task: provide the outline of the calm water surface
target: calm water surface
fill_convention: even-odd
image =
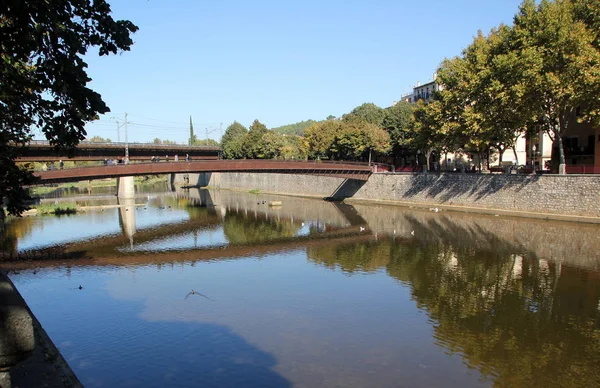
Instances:
[[[64,217],[36,217],[13,220],[2,240],[2,248],[28,255],[51,251],[52,261],[3,264],[29,305],[85,387],[139,386],[292,387],[340,386],[349,387],[532,387],[587,387],[600,386],[600,228],[596,226],[418,211],[394,207],[352,206],[314,200],[212,191],[151,194],[126,203],[103,199],[110,207]],[[282,207],[268,207],[269,200],[282,200]]]

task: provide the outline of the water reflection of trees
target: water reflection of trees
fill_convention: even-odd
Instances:
[[[12,218],[3,229],[0,229],[0,250],[7,252],[16,252],[18,248],[18,241],[24,238],[32,233],[34,225],[34,218],[29,217]]]
[[[420,243],[415,240],[399,243],[387,238],[383,241],[308,249],[309,259],[328,267],[338,267],[349,273],[385,269],[389,275],[410,286],[413,297],[419,308],[426,310],[435,323],[435,342],[453,352],[460,352],[469,366],[477,368],[498,386],[596,386],[600,380],[600,327],[599,317],[600,273],[507,253],[489,252],[464,247],[456,248],[447,243],[438,242]]]
[[[295,235],[301,227],[298,223],[294,223],[290,220],[284,219],[268,219],[264,214],[248,215],[241,213],[228,212],[225,216],[223,222],[223,228],[224,234],[230,244],[252,244],[275,240],[281,238],[291,237]]]

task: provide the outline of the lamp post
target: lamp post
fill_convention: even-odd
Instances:
[[[533,144],[532,147],[532,167],[535,169],[536,150],[537,148],[535,144]]]

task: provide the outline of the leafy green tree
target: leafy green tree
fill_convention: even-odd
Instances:
[[[105,0],[85,1],[66,0],[58,1],[37,1],[4,0],[0,4],[0,203],[4,203],[9,213],[18,215],[26,208],[24,201],[27,196],[22,186],[33,181],[32,173],[16,167],[15,159],[23,146],[32,136],[32,128],[38,127],[55,148],[70,150],[86,137],[85,124],[109,110],[99,94],[86,86],[90,79],[86,72],[85,55],[91,47],[97,47],[100,56],[129,50],[133,42],[130,35],[139,29],[130,21],[112,19],[110,6]],[[0,222],[4,215],[4,206],[0,212]]]
[[[236,121],[228,126],[221,140],[221,144],[223,155],[225,159],[239,159],[244,157],[243,148],[244,140],[246,135],[248,131],[244,126]]]
[[[382,123],[382,127],[389,133],[392,150],[395,155],[401,156],[405,159],[410,154],[414,153],[411,149],[411,144],[415,137],[414,128],[414,118],[413,113],[414,109],[414,105],[405,101],[401,101],[390,107],[384,110],[385,116]]]
[[[243,142],[243,150],[245,157],[252,159],[263,159],[268,158],[266,140],[265,142],[264,136],[268,131],[267,127],[258,120],[254,120],[254,121],[250,126],[248,132],[245,136]]]
[[[511,48],[516,54],[517,64],[514,68],[516,81],[513,87],[523,90],[523,97],[516,102],[518,107],[530,115],[532,121],[540,125],[551,137],[558,152],[559,172],[564,174],[565,156],[562,138],[571,126],[579,120],[600,123],[600,58],[598,24],[599,12],[597,2],[581,0],[566,0],[542,1],[538,4],[533,0],[525,0],[515,18],[514,23]],[[583,14],[582,10],[589,11],[591,14]]]
[[[262,139],[264,147],[263,151],[263,155],[265,159],[276,159],[280,157],[283,148],[285,144],[284,135],[280,134],[273,131],[268,131],[262,135]]]
[[[342,123],[340,129],[336,134],[332,145],[329,150],[340,160],[353,159],[370,159],[370,153],[373,151],[380,153],[384,153],[388,152],[390,148],[389,135],[386,131],[373,124],[368,123],[359,119],[355,119],[346,121]]]
[[[301,160],[307,158],[307,150],[305,144],[302,137],[294,135],[283,135],[283,145],[280,150],[281,156],[284,160]]]
[[[305,130],[304,137],[308,156],[315,159],[326,158],[331,157],[331,148],[337,133],[340,132],[342,126],[342,122],[334,120],[326,120],[326,121],[314,124]]]
[[[373,125],[381,126],[385,116],[385,113],[383,109],[373,103],[365,103],[353,109],[350,113],[343,115],[343,120],[346,121],[361,120]]]

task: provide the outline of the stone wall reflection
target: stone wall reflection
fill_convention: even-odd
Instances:
[[[360,216],[364,218],[373,232],[415,239],[425,244],[440,241],[460,247],[515,254],[600,270],[600,225],[517,218],[496,217],[492,216],[417,210],[408,208],[387,206],[376,207],[356,204],[354,206]]]

